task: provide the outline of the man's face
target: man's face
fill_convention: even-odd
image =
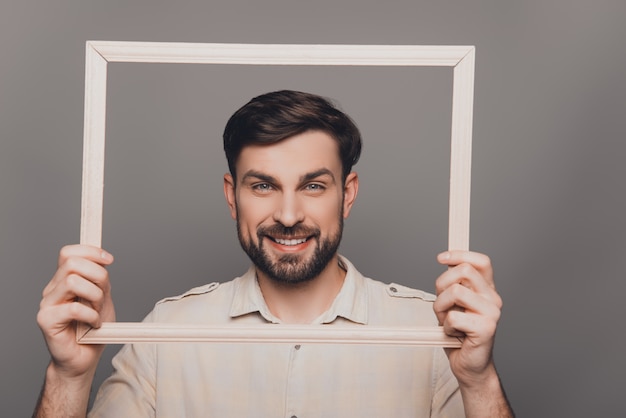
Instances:
[[[284,283],[299,283],[316,278],[335,257],[341,238],[344,218],[348,216],[358,188],[357,174],[351,173],[344,186],[342,179],[342,168],[336,141],[327,134],[319,131],[308,131],[272,145],[248,146],[243,149],[237,161],[236,184],[230,175],[225,176],[225,193],[232,215],[236,219],[239,239],[244,250],[258,269],[270,279]]]

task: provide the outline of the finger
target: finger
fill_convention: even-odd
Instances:
[[[113,256],[109,253],[101,248],[89,245],[78,244],[76,245],[69,245],[65,246],[60,250],[58,262],[59,267],[64,261],[71,257],[78,257],[87,259],[102,265],[110,265],[114,260]]]
[[[474,303],[478,303],[477,299],[479,296],[461,284],[454,284],[438,295],[433,305],[433,309],[441,326],[444,322],[447,314],[452,310],[461,311],[465,310],[465,306],[470,306]]]
[[[40,309],[45,309],[46,307],[70,303],[74,302],[78,298],[82,299],[95,309],[99,311],[103,305],[105,296],[105,292],[98,286],[92,282],[80,276],[71,274],[43,298],[40,304]]]
[[[80,245],[69,245],[65,246],[61,249],[59,254],[57,271],[51,280],[46,286],[43,291],[44,295],[48,293],[64,276],[63,271],[71,271],[71,266],[66,266],[68,260],[78,258],[85,259],[97,264],[104,266],[111,264],[114,260],[112,255],[98,247],[78,244]],[[67,270],[61,270],[64,265]]]
[[[436,313],[445,313],[452,308],[456,306],[463,307],[466,305],[471,305],[471,298],[478,298],[476,293],[462,285],[457,283],[449,287],[443,292],[438,295],[433,305],[433,308]]]
[[[459,311],[449,311],[443,318],[439,323],[443,328],[445,334],[449,336],[456,337],[464,337],[467,335],[462,331],[457,329],[451,324],[457,322],[454,317],[459,313],[463,313]]]
[[[437,256],[438,262],[444,265],[451,267],[465,263],[472,265],[485,279],[493,287],[493,270],[490,258],[484,254],[476,252],[456,250],[450,250],[442,253]]]
[[[73,302],[54,306],[39,310],[37,317],[37,322],[44,333],[49,336],[53,336],[63,331],[72,326],[74,322],[80,322],[88,324],[92,327],[97,328],[101,326],[100,314],[92,308],[79,302]]]
[[[63,263],[59,267],[49,284],[44,288],[43,295],[45,298],[55,288],[70,275],[78,275],[92,282],[102,288],[104,292],[108,292],[110,287],[108,279],[108,272],[103,266],[89,259],[76,256],[72,256],[64,259]]]
[[[489,297],[475,292],[459,284],[455,284],[439,295],[433,305],[434,310],[440,320],[444,316],[451,310],[460,307],[462,311],[470,312],[495,318],[499,318],[501,306],[491,300],[491,294]]]
[[[468,263],[463,263],[450,268],[441,274],[436,280],[435,284],[437,295],[444,291],[449,287],[455,284],[460,284],[477,292],[482,294],[493,293],[495,289],[474,266]]]
[[[498,320],[494,318],[469,312],[450,311],[442,325],[445,333],[452,336],[458,336],[461,334],[471,339],[478,340],[492,340],[495,334]]]

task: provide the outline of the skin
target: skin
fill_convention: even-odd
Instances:
[[[113,256],[99,248],[83,245],[70,245],[62,248],[59,255],[57,271],[43,292],[37,319],[51,356],[51,360],[46,371],[46,380],[34,416],[39,417],[74,417],[85,416],[92,381],[99,360],[104,349],[104,345],[81,345],[76,342],[75,321],[81,321],[97,328],[103,322],[115,321],[115,313],[111,297],[109,277],[105,267],[113,262]],[[82,298],[86,304],[75,301],[76,297]]]
[[[310,131],[269,146],[251,146],[244,148],[237,162],[236,180],[229,174],[224,175],[224,192],[231,216],[237,220],[241,242],[258,245],[271,263],[279,264],[285,255],[307,262],[314,257],[316,246],[323,240],[336,236],[341,229],[342,220],[349,216],[358,192],[358,176],[351,172],[343,182],[341,163],[335,141],[323,132]],[[60,251],[58,269],[44,291],[37,319],[52,358],[46,373],[46,379],[34,417],[85,417],[90,387],[104,346],[76,344],[74,321],[81,321],[97,328],[103,322],[115,321],[115,316],[106,267],[113,262],[113,257],[103,249],[75,244]],[[495,333],[502,302],[495,289],[491,262],[486,255],[465,251],[450,251],[438,255],[438,262],[449,267],[436,281],[437,300],[434,304],[434,312],[448,335],[461,335],[465,337],[462,348],[447,350],[451,368],[459,383],[467,417],[506,417],[513,416],[497,376],[492,354]],[[265,300],[271,312],[284,323],[309,324],[329,308],[342,286],[345,276],[335,253],[319,274],[305,280],[289,283],[257,270],[258,281]],[[294,238],[307,239],[294,245],[276,242],[293,236],[258,235],[257,230],[277,224],[289,227],[302,225],[307,233]],[[77,296],[86,301],[86,305],[75,302]]]
[[[349,216],[358,191],[358,175],[352,172],[342,183],[342,166],[335,140],[325,133],[318,131],[309,131],[270,146],[249,146],[244,148],[237,161],[236,181],[229,173],[224,176],[224,193],[233,219],[237,220],[240,238],[244,242],[252,242],[263,249],[266,256],[273,263],[280,263],[280,259],[285,256],[298,257],[301,263],[311,260],[320,241],[336,236],[341,230],[341,219]],[[343,283],[345,272],[339,266],[336,252],[329,263],[316,277],[302,282],[288,284],[275,280],[257,267],[258,282],[269,309],[276,316],[286,323],[310,323],[329,308]],[[258,229],[276,224],[286,227],[304,226],[307,230],[319,230],[319,237],[302,234],[295,237],[276,234],[259,237],[257,233]],[[281,245],[275,239],[307,238],[305,242],[294,245]]]
[[[501,315],[502,301],[495,288],[491,261],[486,255],[467,251],[447,251],[438,255],[438,262],[449,267],[436,281],[437,298],[433,308],[440,324],[448,335],[465,337],[461,349],[446,349],[452,372],[458,380],[467,417],[514,417],[513,412],[507,400],[496,371],[493,356],[493,348],[497,323]]]

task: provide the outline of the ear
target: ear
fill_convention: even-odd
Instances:
[[[225,198],[229,208],[230,213],[232,218],[236,220],[237,218],[237,211],[235,191],[235,185],[234,180],[231,174],[225,173],[224,178],[223,185]]]
[[[348,218],[352,207],[356,200],[358,192],[359,183],[358,174],[355,172],[351,172],[347,177],[344,186],[344,200],[343,204],[344,214],[344,218]]]

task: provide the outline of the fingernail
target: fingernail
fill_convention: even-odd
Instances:
[[[105,260],[109,261],[113,259],[113,256],[111,254],[104,250],[102,250],[101,253],[101,258]]]

